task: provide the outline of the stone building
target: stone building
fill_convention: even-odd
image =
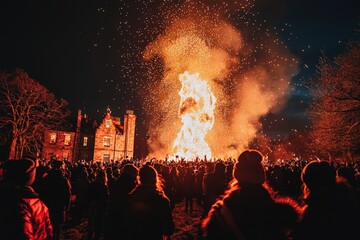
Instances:
[[[96,130],[95,136],[94,153],[94,161],[107,162],[112,161],[110,160],[119,161],[128,158],[132,158],[134,154],[134,147],[135,125],[136,116],[134,114],[132,110],[127,110],[124,119],[123,124],[121,124],[121,119],[117,117],[112,116],[110,109],[107,109],[106,115],[102,122]]]
[[[73,159],[74,153],[73,149],[74,147],[75,132],[71,132],[52,130],[47,130],[45,133],[42,152],[40,157],[47,159]]]
[[[82,160],[99,162],[120,161],[127,158],[132,158],[134,154],[134,149],[135,127],[136,117],[132,110],[127,110],[122,123],[120,117],[116,117],[112,116],[109,107],[102,121],[99,125],[96,121],[91,122],[85,113],[83,116],[80,109],[78,111],[76,123],[76,128],[74,132],[68,132],[56,130],[47,130],[45,133],[43,147],[41,157],[47,159],[65,159],[69,161],[77,161]]]

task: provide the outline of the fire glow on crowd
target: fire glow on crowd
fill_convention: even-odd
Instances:
[[[236,157],[261,130],[260,118],[268,113],[280,110],[287,98],[291,77],[297,73],[297,60],[290,53],[271,30],[260,28],[248,28],[234,25],[226,16],[229,12],[230,7],[226,8],[205,7],[189,2],[172,11],[166,18],[167,25],[164,31],[153,41],[148,44],[143,54],[144,60],[150,62],[149,73],[160,72],[160,74],[152,74],[156,79],[156,84],[151,86],[151,96],[145,97],[145,104],[149,103],[148,108],[151,112],[148,143],[150,150],[150,157],[162,158],[166,155],[183,157],[189,159],[197,157],[202,158],[218,158]],[[243,21],[247,21],[245,15],[246,9],[251,9],[252,5],[243,5],[244,17]],[[257,26],[256,20],[251,24]]]

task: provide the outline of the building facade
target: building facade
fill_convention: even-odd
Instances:
[[[131,159],[134,155],[134,145],[135,135],[136,117],[132,110],[127,110],[122,123],[120,117],[115,117],[111,115],[111,110],[108,108],[104,117],[100,124],[90,122],[86,114],[82,115],[80,109],[78,112],[75,132],[68,132],[52,130],[47,130],[45,133],[42,154],[42,158],[49,159],[62,159],[70,161],[78,161],[83,160],[89,162],[101,162],[106,163],[112,161],[120,161],[124,159]]]
[[[105,117],[102,122],[96,130],[95,136],[94,153],[94,161],[101,162],[120,161],[127,158],[132,158],[134,154],[134,147],[135,125],[136,117],[132,110],[127,110],[125,115],[123,124],[121,123],[121,119],[117,117],[112,117],[110,109],[108,109]]]
[[[74,144],[75,134],[74,132],[70,132],[51,130],[47,130],[45,133],[42,152],[41,157],[47,159],[73,159],[74,157],[74,153],[73,148]]]

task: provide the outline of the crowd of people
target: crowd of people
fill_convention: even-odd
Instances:
[[[264,156],[259,151],[250,149],[242,152],[238,158],[212,161],[201,160],[191,161],[159,161],[155,159],[144,162],[128,160],[104,164],[98,163],[75,163],[58,160],[39,162],[31,156],[16,160],[9,160],[2,163],[0,173],[0,239],[62,239],[63,226],[67,220],[75,226],[87,221],[87,239],[170,239],[176,227],[172,214],[176,204],[183,204],[183,211],[190,215],[194,210],[194,203],[201,207],[202,211],[199,239],[228,239],[249,240],[272,239],[284,240],[339,239],[355,239],[358,235],[360,200],[360,169],[359,162],[340,162],[292,160],[273,163],[264,160]]]

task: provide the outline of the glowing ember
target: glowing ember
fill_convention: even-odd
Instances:
[[[179,113],[181,117],[182,126],[173,145],[175,154],[186,159],[190,159],[198,156],[202,158],[206,156],[207,159],[211,158],[211,151],[205,140],[206,135],[213,126],[214,124],[214,112],[216,99],[206,81],[199,78],[199,73],[191,74],[187,71],[179,75],[179,79],[182,85],[179,94],[181,98],[179,109]]]

